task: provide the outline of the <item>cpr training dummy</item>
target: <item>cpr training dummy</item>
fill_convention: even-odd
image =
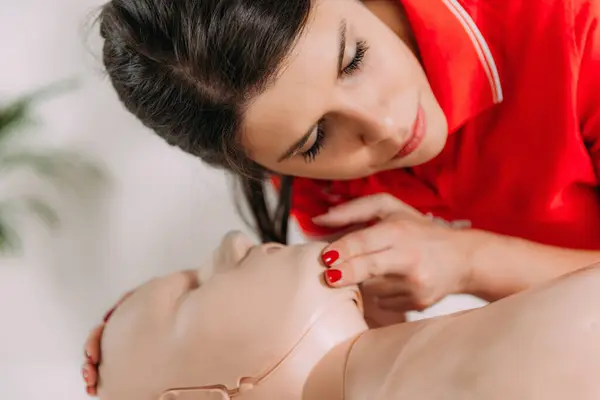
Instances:
[[[226,236],[211,262],[216,274],[205,282],[199,282],[196,272],[184,272],[153,280],[137,289],[119,305],[103,328],[100,351],[94,350],[96,362],[101,353],[97,379],[97,393],[101,400],[355,400],[455,400],[470,399],[493,400],[600,400],[600,268],[588,268],[539,289],[521,293],[483,308],[458,314],[369,330],[362,317],[360,296],[355,288],[330,289],[322,280],[324,268],[319,261],[324,244],[316,243],[288,247],[272,244],[253,246],[245,236],[234,233]]]

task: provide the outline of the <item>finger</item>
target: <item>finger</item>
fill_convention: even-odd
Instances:
[[[395,296],[389,296],[385,298],[379,298],[376,300],[378,307],[384,310],[393,310],[406,312],[407,311],[412,311],[423,312],[435,303],[424,298],[418,297],[412,292],[408,292]]]
[[[380,323],[377,319],[378,313],[381,313],[381,311],[378,307],[376,302],[376,298],[374,296],[370,296],[366,297],[363,294],[363,312],[365,320],[370,328],[372,329],[376,328],[381,327]]]
[[[332,208],[325,214],[313,218],[313,222],[320,225],[331,226],[341,226],[359,223],[364,223],[375,220],[384,218],[393,213],[401,211],[406,212],[413,216],[422,217],[422,214],[415,209],[407,205],[398,199],[388,194],[384,193],[358,198]]]
[[[85,382],[86,388],[96,388],[98,381],[98,372],[96,366],[89,363],[85,363],[82,368],[82,376]],[[89,389],[88,392],[89,395]]]
[[[88,396],[94,397],[98,394],[97,390],[95,386],[88,386],[86,389]]]
[[[387,250],[368,254],[363,256],[352,258],[337,265],[325,271],[326,280],[329,285],[334,287],[338,287],[358,284],[374,277],[386,274],[393,269],[397,271],[401,274],[401,270],[406,268],[407,264],[406,260],[398,259],[396,251]]]
[[[363,282],[360,287],[364,297],[387,297],[394,296],[408,292],[405,281],[401,275],[392,275],[388,274],[369,279]]]
[[[407,294],[403,294],[405,295],[392,296],[381,298],[377,300],[378,307],[383,310],[388,311],[406,312],[411,311],[422,311],[415,302],[413,298]]]
[[[381,222],[376,225],[350,233],[338,239],[327,246],[323,251],[323,260],[327,266],[331,266],[336,265],[335,260],[339,263],[349,260],[353,258],[390,249],[394,245],[397,240],[394,236],[393,228],[390,223]],[[333,258],[330,253],[336,253]]]
[[[373,308],[365,312],[365,316],[370,322],[369,326],[375,326],[382,327],[404,322],[406,322],[406,316],[404,311],[390,310],[385,310],[378,307],[373,307]]]
[[[373,318],[369,316],[365,316],[364,318],[367,325],[369,329],[375,329],[382,328],[384,325],[380,322]]]
[[[323,251],[322,259],[325,264],[330,267],[350,260],[356,257],[362,257],[372,253],[376,253],[393,249],[398,263],[405,263],[412,259],[415,264],[418,260],[419,254],[416,247],[410,245],[409,238],[404,235],[405,231],[403,221],[382,221],[371,227],[356,231],[340,238],[326,247]],[[373,276],[377,276],[386,273],[396,273],[403,272],[391,269],[379,271]],[[393,258],[390,265],[394,265]],[[409,243],[407,247],[403,245]]]
[[[85,356],[87,361],[93,365],[97,365],[100,361],[100,343],[105,324],[102,324],[95,327],[89,334],[85,343],[84,348]]]
[[[92,397],[96,397],[97,395],[97,388],[94,386],[88,386],[86,389],[88,395]]]

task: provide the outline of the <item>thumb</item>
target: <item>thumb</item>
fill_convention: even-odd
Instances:
[[[395,212],[404,211],[417,216],[421,217],[421,214],[416,210],[390,195],[386,193],[358,198],[331,208],[327,213],[313,218],[313,222],[319,225],[330,226],[341,226],[353,224],[365,223],[382,219]]]

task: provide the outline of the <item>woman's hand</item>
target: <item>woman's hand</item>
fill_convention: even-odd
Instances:
[[[460,234],[448,224],[437,222],[388,194],[379,194],[354,200],[331,209],[327,213],[314,219],[315,223],[325,226],[335,227],[376,221],[371,226],[348,234],[330,244],[323,252],[323,260],[331,268],[325,272],[327,282],[332,286],[344,286],[360,283],[364,291],[375,298],[377,305],[383,310],[402,312],[414,310],[421,311],[437,302],[449,294],[465,292],[472,269],[468,264],[468,244],[459,238]]]
[[[82,375],[86,389],[87,394],[91,396],[97,396],[98,371],[98,367],[101,360],[101,341],[105,326],[114,311],[119,307],[121,303],[134,292],[132,291],[125,294],[105,315],[103,319],[103,322],[96,326],[89,334],[84,345],[84,351],[85,359],[82,368]]]

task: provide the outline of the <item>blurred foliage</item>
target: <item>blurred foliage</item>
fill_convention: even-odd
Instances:
[[[30,146],[20,146],[19,143],[34,124],[32,113],[33,106],[48,97],[74,88],[76,82],[70,81],[47,87],[0,107],[0,180],[15,171],[28,169],[46,181],[65,190],[77,190],[104,180],[104,174],[98,166],[76,152],[60,149],[35,149]],[[43,221],[47,227],[56,228],[60,222],[58,212],[41,196],[25,195],[10,197],[8,193],[0,193],[0,252],[22,250],[22,241],[17,226],[20,215],[30,215]]]

